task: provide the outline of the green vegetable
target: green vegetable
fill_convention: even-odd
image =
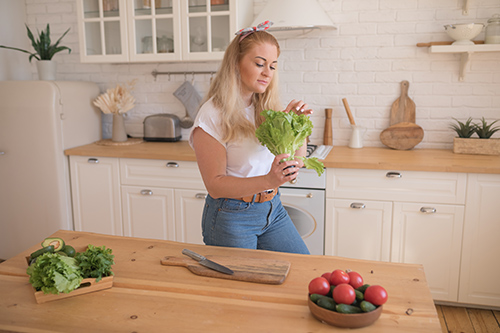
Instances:
[[[82,278],[77,261],[73,258],[59,255],[55,253],[50,253],[48,252],[41,255],[37,258],[36,262],[27,268],[27,273],[30,277],[29,281],[36,290],[40,290],[47,294],[58,294],[61,292],[68,293],[75,289],[80,285]]]
[[[307,115],[298,115],[293,112],[286,113],[281,111],[265,110],[261,114],[266,120],[256,129],[256,135],[260,143],[268,148],[272,154],[276,155],[285,154],[291,155],[285,160],[294,160],[295,151],[301,147],[304,143],[306,138],[312,133],[313,124]],[[303,161],[306,168],[315,170],[320,176],[324,171],[324,167],[323,163],[319,162],[317,158],[307,158],[296,156]]]
[[[326,297],[324,297],[317,300],[317,305],[323,308],[333,311],[335,311],[336,307],[336,303],[335,302],[332,298]]]
[[[362,301],[360,305],[361,310],[364,312],[368,312],[372,311],[376,309],[376,306],[371,303],[367,301]]]
[[[65,246],[65,243],[63,239],[59,238],[46,238],[41,244],[42,247],[46,247],[52,245],[54,248],[54,252],[62,251]]]
[[[350,314],[361,313],[362,311],[360,307],[344,304],[337,304],[336,307],[337,312],[341,313]]]
[[[71,246],[69,245],[65,245],[61,252],[62,252],[71,257],[74,257],[76,253],[75,249]]]
[[[45,253],[53,253],[54,251],[54,247],[53,245],[49,245],[49,246],[44,247],[32,253],[31,252],[30,258],[31,260],[36,258],[41,255]]]
[[[100,281],[103,277],[113,275],[113,272],[111,271],[111,267],[114,263],[114,255],[111,254],[112,250],[104,246],[100,247],[97,247],[89,244],[87,250],[81,253],[77,253],[75,257],[79,264],[80,269],[84,278],[96,278],[96,282]]]

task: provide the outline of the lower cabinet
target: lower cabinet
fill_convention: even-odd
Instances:
[[[458,301],[458,295],[465,198],[467,178],[466,174],[449,173],[344,169],[327,169],[327,191],[325,249],[325,254],[358,259],[422,264],[433,298],[442,301]]]
[[[123,231],[122,216],[120,198],[120,176],[119,161],[117,158],[70,156],[70,172],[74,227],[75,231],[81,231],[101,233],[111,235],[123,235]]]
[[[424,268],[427,281],[434,299],[444,301],[457,301],[460,267],[462,234],[464,214],[464,205],[448,205],[405,203],[394,203],[394,212],[393,217],[391,262],[422,264]]]
[[[203,244],[201,232],[201,218],[207,193],[195,162],[183,162],[135,159],[70,156],[71,180],[75,230],[125,236],[168,240],[199,244]]]
[[[381,261],[390,261],[392,213],[392,203],[366,200],[358,202],[352,200],[340,199],[326,199],[326,221],[328,221],[325,226],[325,254],[339,256],[348,258]]]
[[[170,240],[176,240],[175,233],[175,215],[174,190],[166,188],[156,188],[152,187],[148,188],[133,186],[121,186],[122,198],[123,223],[124,227],[124,236]]]
[[[482,174],[468,174],[468,183],[462,255],[462,261],[460,277],[459,302],[477,304],[500,307],[500,187],[500,175]]]

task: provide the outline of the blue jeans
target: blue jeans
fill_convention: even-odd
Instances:
[[[235,199],[224,198],[214,199],[208,194],[206,200],[202,220],[203,240],[206,245],[245,248],[304,254],[310,253],[283,206],[282,206],[279,192],[272,200],[261,203],[249,203]]]

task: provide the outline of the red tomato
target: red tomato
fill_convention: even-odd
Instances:
[[[335,270],[331,273],[330,284],[336,286],[343,283],[349,283],[350,279],[349,275],[344,271],[339,269],[338,269],[336,270]]]
[[[364,299],[369,302],[373,304],[378,306],[383,304],[387,301],[388,297],[388,295],[386,291],[382,286],[376,285],[372,285],[367,288],[364,294]]]
[[[355,293],[354,288],[350,285],[346,283],[345,283],[337,285],[333,290],[333,294],[332,295],[335,302],[339,304],[345,304],[349,305],[353,303],[355,299]]]
[[[356,289],[362,286],[364,283],[362,276],[358,273],[352,271],[348,273],[350,280],[349,284],[355,289]]]
[[[331,275],[332,273],[331,272],[327,272],[321,275],[323,277],[329,281],[330,281]]]
[[[325,278],[321,277],[317,277],[312,280],[309,284],[309,293],[311,294],[315,294],[326,295],[330,290],[330,285],[328,281]]]

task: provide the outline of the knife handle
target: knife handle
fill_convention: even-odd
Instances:
[[[187,249],[183,249],[182,252],[182,254],[186,255],[193,259],[197,261],[205,260],[206,259],[205,257]]]

